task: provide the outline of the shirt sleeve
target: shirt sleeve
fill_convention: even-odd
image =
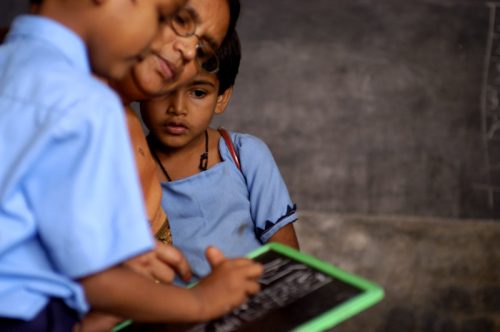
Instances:
[[[253,136],[245,134],[237,134],[234,139],[236,148],[238,151],[243,174],[248,187],[251,210],[251,215],[255,225],[255,230],[257,238],[263,243],[267,242],[277,231],[286,225],[297,220],[296,206],[291,199],[285,183],[270,150],[263,141]]]
[[[153,242],[147,221],[123,112],[117,98],[108,98],[112,101],[98,100],[94,102],[87,100],[71,107],[71,111],[56,123],[55,129],[46,141],[36,143],[41,146],[39,160],[32,171],[26,185],[26,189],[37,225],[41,241],[57,269],[64,274],[72,278],[83,277],[105,269],[151,248]]]

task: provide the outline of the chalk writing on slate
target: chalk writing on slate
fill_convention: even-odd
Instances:
[[[246,303],[220,319],[196,326],[190,329],[189,332],[214,331],[220,332],[233,331],[287,331],[299,325],[361,293],[361,290],[301,263],[274,251],[269,251],[254,259],[264,264],[264,273],[260,280],[261,292],[251,298]]]

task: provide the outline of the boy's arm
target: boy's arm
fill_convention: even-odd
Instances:
[[[272,235],[268,241],[269,242],[278,242],[289,246],[294,248],[298,250],[300,250],[298,240],[292,223],[290,223],[279,229],[273,236]]]
[[[153,251],[140,255],[122,264],[128,267],[134,271],[152,280],[164,283],[171,283],[174,279],[177,273],[183,280],[188,281],[191,279],[191,271],[186,259],[179,250],[172,246],[157,241],[156,247]],[[73,332],[111,331],[115,325],[124,320],[124,318],[92,310],[80,321],[78,329]]]
[[[245,302],[249,295],[255,294],[260,289],[258,279],[262,272],[262,266],[247,259],[236,259],[230,260],[218,259],[217,263],[212,259],[213,268],[212,273],[198,283],[195,287],[188,289],[171,285],[158,284],[124,266],[117,266],[80,280],[83,286],[92,309],[145,322],[169,322],[176,323],[205,321],[218,317],[229,312],[235,307]]]

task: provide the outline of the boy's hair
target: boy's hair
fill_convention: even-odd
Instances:
[[[241,48],[239,38],[236,30],[234,30],[226,36],[221,45],[217,51],[217,55],[219,60],[219,69],[216,75],[219,82],[219,89],[218,94],[221,95],[229,88],[234,85],[236,77],[237,76],[241,59]]]
[[[241,5],[240,0],[226,0],[228,1],[230,16],[230,21],[229,23],[227,35],[228,35],[234,31],[238,20],[239,18],[241,9]],[[33,4],[37,5],[41,4],[44,0],[30,0],[30,4]]]

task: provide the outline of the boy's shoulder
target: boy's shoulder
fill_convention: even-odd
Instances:
[[[38,116],[43,117],[44,111],[53,116],[62,116],[85,109],[85,114],[80,115],[87,117],[99,116],[103,109],[108,111],[117,110],[121,110],[121,103],[116,93],[103,83],[89,75],[83,75],[66,70],[63,68],[52,67],[52,71],[40,70],[32,66],[23,69],[24,73],[20,73],[23,77],[15,84],[6,87],[4,94],[20,102],[35,106],[38,110]]]
[[[22,102],[26,100],[44,107],[57,108],[57,104],[64,108],[76,103],[98,101],[106,104],[108,99],[114,102],[118,99],[114,92],[102,82],[92,76],[86,48],[82,40],[75,34],[59,24],[45,18],[30,16],[21,16],[14,21],[12,30],[5,43],[0,49],[0,79],[1,83],[0,91],[2,95]],[[32,31],[36,27],[41,31]]]
[[[0,54],[0,66],[2,70],[0,74],[0,79],[3,83],[0,89],[2,97],[10,98],[20,103],[35,105],[39,106],[39,110],[44,109],[53,113],[59,110],[66,112],[81,104],[89,104],[89,116],[95,108],[90,105],[109,108],[116,108],[121,106],[118,96],[103,82],[92,76],[90,72],[76,67],[68,57],[49,45],[38,44],[31,42],[30,48],[23,48],[23,41],[5,45]]]

